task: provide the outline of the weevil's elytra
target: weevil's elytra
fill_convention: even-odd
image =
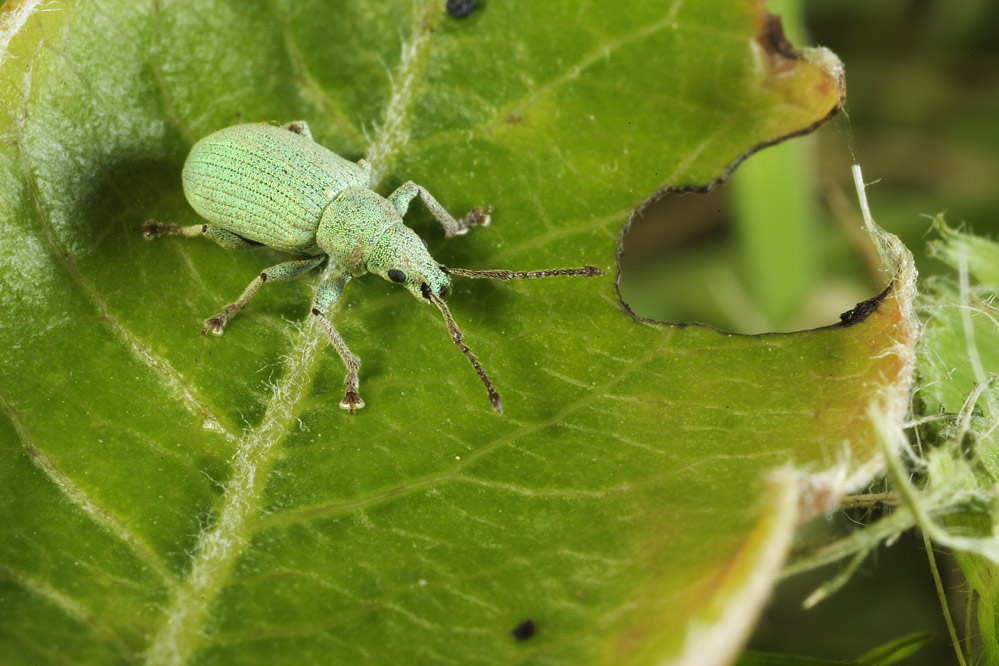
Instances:
[[[359,362],[325,314],[338,300],[349,279],[370,272],[403,286],[419,300],[435,305],[443,316],[449,334],[483,382],[495,411],[502,414],[502,404],[498,393],[464,339],[443,299],[451,291],[451,276],[505,280],[561,276],[598,276],[604,272],[595,267],[517,272],[505,270],[479,271],[444,267],[430,256],[425,241],[402,222],[410,203],[416,196],[441,224],[447,237],[466,233],[470,227],[488,225],[490,208],[474,209],[460,220],[455,220],[427,190],[409,180],[386,198],[371,190],[371,167],[366,161],[350,162],[314,142],[306,122],[296,121],[280,127],[263,124],[239,124],[208,135],[194,145],[183,168],[183,190],[193,209],[209,222],[185,227],[149,221],[137,227],[148,239],[164,235],[205,236],[227,249],[252,249],[264,246],[296,257],[266,269],[250,282],[238,299],[204,322],[203,332],[221,335],[230,317],[246,307],[263,283],[290,281],[314,269],[329,257],[333,270],[317,287],[311,308],[346,367],[345,392],[339,406],[353,413],[365,405],[359,394]]]

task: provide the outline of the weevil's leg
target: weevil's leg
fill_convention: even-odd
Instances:
[[[358,374],[360,366],[360,359],[351,352],[344,341],[324,313],[338,301],[344,287],[350,278],[350,274],[344,273],[339,275],[334,275],[321,283],[317,289],[312,306],[312,314],[316,316],[326,331],[332,345],[336,350],[343,362],[347,371],[344,381],[345,393],[343,398],[339,404],[341,408],[353,413],[358,409],[363,408],[365,403],[359,396],[359,385]]]
[[[304,136],[310,140],[313,140],[311,132],[306,121],[302,120],[293,121],[283,126],[283,128],[300,135]]]
[[[143,232],[144,237],[148,239],[154,239],[166,235],[178,235],[186,237],[194,237],[203,234],[202,228],[207,225],[194,225],[182,227],[174,224],[163,224],[154,220],[150,219],[144,223],[133,227],[133,231],[138,231]]]
[[[245,308],[255,294],[265,282],[278,282],[289,281],[299,277],[303,274],[316,267],[325,259],[325,254],[320,256],[299,260],[288,261],[271,267],[264,271],[247,286],[237,301],[226,306],[223,311],[205,321],[201,334],[205,334],[209,331],[220,336],[228,319],[238,311]]]
[[[179,235],[185,237],[194,237],[203,235],[226,249],[233,250],[258,249],[264,246],[260,243],[249,240],[219,227],[208,224],[192,225],[183,227],[172,224],[162,224],[153,220],[149,220],[142,225],[134,227],[134,231],[142,231],[147,239],[152,239],[166,235]]]
[[[367,179],[370,184],[371,170],[372,168],[370,163],[363,159],[359,159],[356,164],[363,170],[364,170],[367,175]]]
[[[484,226],[489,224],[491,207],[475,208],[460,220],[455,220],[443,207],[426,189],[409,180],[392,193],[388,198],[400,215],[404,216],[412,199],[418,196],[429,211],[443,226],[447,237],[463,234],[472,226]]]
[[[250,240],[231,232],[216,226],[206,224],[201,226],[201,234],[226,249],[233,250],[242,250],[259,249],[265,246],[261,243]]]

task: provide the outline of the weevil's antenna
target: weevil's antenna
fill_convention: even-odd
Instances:
[[[450,275],[472,278],[483,278],[507,281],[514,279],[524,279],[566,276],[596,277],[605,274],[602,270],[594,266],[587,266],[576,268],[541,270],[518,272],[507,270],[473,270],[458,268],[451,268],[440,266],[441,270]]]
[[[500,396],[471,350],[463,341],[463,335],[454,320],[444,301],[429,289],[424,289],[424,296],[433,302],[442,313],[452,340],[461,350],[474,368],[488,392],[490,401],[496,412],[502,415],[502,405]]]

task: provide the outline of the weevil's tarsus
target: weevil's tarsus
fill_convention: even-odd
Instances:
[[[301,135],[311,140],[313,140],[312,134],[306,121],[301,120],[290,122],[282,126],[282,128],[294,133]]]
[[[142,232],[144,237],[151,240],[166,235],[178,235],[189,237],[200,235],[202,225],[195,225],[184,227],[174,224],[164,224],[154,220],[150,219],[143,224],[133,227],[133,231],[137,231]]]
[[[501,397],[493,385],[479,362],[468,346],[463,341],[463,335],[453,318],[445,302],[428,288],[424,290],[424,296],[434,303],[442,313],[452,340],[464,354],[482,381],[489,395],[490,403],[498,414],[503,414]]]
[[[449,275],[479,279],[483,278],[507,281],[514,279],[527,279],[566,276],[596,277],[604,274],[604,271],[594,266],[587,266],[576,268],[540,270],[518,272],[507,270],[473,270],[440,266],[441,270]]]

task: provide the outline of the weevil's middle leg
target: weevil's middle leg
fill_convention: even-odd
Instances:
[[[324,313],[338,301],[344,286],[350,278],[350,274],[343,274],[333,276],[321,283],[317,289],[312,308],[312,314],[316,316],[326,331],[332,346],[335,348],[346,368],[347,372],[344,380],[345,394],[339,405],[353,414],[355,410],[363,408],[365,404],[359,393],[359,377],[360,359],[350,351],[346,344]]]
[[[467,233],[469,226],[485,226],[489,224],[491,207],[475,208],[460,220],[455,220],[443,207],[426,189],[410,180],[389,195],[388,199],[396,209],[400,216],[404,216],[412,199],[418,196],[429,211],[443,226],[446,236],[450,237]]]
[[[220,336],[228,319],[237,312],[245,308],[256,293],[265,282],[281,282],[293,280],[319,265],[327,257],[321,256],[285,262],[271,267],[260,273],[245,289],[237,301],[227,305],[221,312],[205,321],[201,334],[205,334],[209,331]]]

